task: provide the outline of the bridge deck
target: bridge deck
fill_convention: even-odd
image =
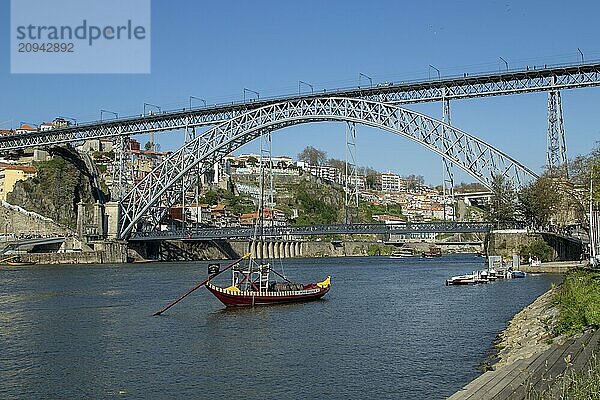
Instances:
[[[419,233],[484,233],[496,228],[498,224],[483,222],[432,222],[427,223],[381,224],[334,224],[330,225],[286,226],[264,227],[263,232],[263,237],[279,237],[342,234],[372,234],[401,235]],[[205,240],[235,238],[251,238],[254,234],[254,227],[237,227],[215,228],[214,227],[191,230],[136,232],[130,236],[130,241],[175,240]],[[515,227],[521,224],[503,223],[501,227]]]
[[[460,99],[587,87],[600,86],[600,64],[596,63],[549,66],[535,69],[528,68],[497,73],[488,73],[414,82],[387,83],[366,87],[358,87],[338,89],[303,95],[291,95],[223,104],[197,108],[175,110],[158,114],[130,116],[112,120],[96,121],[48,131],[29,134],[11,135],[0,137],[0,151],[28,147],[50,145],[83,140],[181,129],[214,124],[225,121],[254,109],[276,103],[323,97],[333,97],[356,98],[384,103],[407,104],[422,102],[439,101],[443,99]]]

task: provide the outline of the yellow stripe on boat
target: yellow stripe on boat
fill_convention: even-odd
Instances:
[[[324,281],[320,282],[317,283],[317,286],[321,288],[326,288],[330,286],[330,276],[328,276]]]
[[[238,293],[240,292],[240,289],[238,287],[231,285],[233,286],[230,286],[224,289],[224,290],[233,292]]]

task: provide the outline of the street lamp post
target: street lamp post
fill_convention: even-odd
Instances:
[[[440,70],[434,66],[430,64],[429,65],[430,69],[428,70],[429,72],[429,78],[431,81],[430,70],[432,69],[436,70],[438,75],[438,80],[442,78],[441,77]]]
[[[75,118],[63,116],[58,116],[57,118],[69,120],[74,122],[72,123],[75,125],[77,125],[77,120]]]
[[[244,103],[246,100],[246,92],[249,92],[255,94],[257,96],[257,100],[260,99],[260,96],[258,92],[247,88],[244,88],[243,91]]]
[[[361,77],[363,77],[369,80],[370,82],[370,87],[372,87],[372,78],[369,76],[360,72],[359,73],[359,77],[358,84],[359,88],[361,84]]]
[[[500,60],[503,61],[506,67],[506,71],[510,70],[509,69],[509,66],[507,61],[502,57],[499,57]]]
[[[149,107],[153,107],[157,109],[160,114],[162,111],[161,107],[157,105],[150,103],[143,103],[144,110],[143,112],[145,117],[146,113],[146,108]]]
[[[584,55],[580,48],[577,48],[578,51],[581,57],[581,61],[583,64],[584,60]]]
[[[311,85],[311,84],[301,80],[299,80],[298,85],[298,93],[300,96],[301,92],[301,84],[303,84],[310,87],[311,91],[311,94],[314,93],[313,85]]]
[[[150,103],[144,103],[144,109],[143,113],[145,117],[146,115],[146,108],[149,107],[153,107],[157,109],[159,114],[163,111],[162,110],[160,106]],[[153,130],[150,134],[150,137],[151,149],[153,153],[155,150],[154,132]]]
[[[191,110],[192,106],[192,99],[195,99],[203,102],[205,107],[207,106],[207,102],[204,99],[193,96],[189,96],[189,107]]]
[[[103,115],[104,113],[108,113],[114,115],[116,120],[117,118],[118,120],[118,113],[108,110],[102,109],[100,111],[100,120],[102,123],[103,119]]]

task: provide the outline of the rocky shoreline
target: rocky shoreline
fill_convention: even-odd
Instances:
[[[494,342],[496,353],[494,358],[496,362],[490,368],[494,370],[517,361],[545,351],[554,343],[562,344],[566,339],[564,336],[554,337],[552,331],[557,322],[559,311],[551,302],[558,287],[554,287],[543,294],[513,317],[506,329],[499,334]]]

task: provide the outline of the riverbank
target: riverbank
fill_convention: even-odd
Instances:
[[[553,337],[553,328],[558,323],[559,311],[553,301],[558,287],[554,287],[540,296],[532,303],[515,315],[508,324],[507,328],[500,333],[494,343],[496,353],[497,362],[492,365],[492,370],[497,369],[503,366],[545,351],[554,343],[564,343],[565,337]]]
[[[588,393],[586,388],[600,386],[600,371],[595,356],[600,346],[600,332],[596,328],[599,324],[600,292],[599,273],[590,270],[582,269],[568,273],[562,284],[547,291],[513,317],[506,328],[498,336],[494,344],[496,351],[496,361],[488,370],[449,398],[453,399],[490,398],[498,399],[511,398],[537,398],[542,399],[573,398],[573,394]]]
[[[520,266],[519,269],[527,273],[541,273],[560,274],[564,274],[574,269],[584,267],[588,264],[577,261],[557,261],[555,262],[547,262],[543,263],[539,266],[530,266],[525,264]]]

